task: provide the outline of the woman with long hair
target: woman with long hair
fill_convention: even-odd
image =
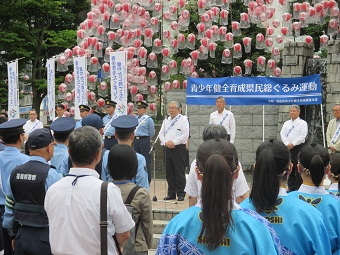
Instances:
[[[197,155],[197,165],[196,170],[198,178],[202,181],[202,189],[201,206],[197,205],[193,206],[174,217],[166,227],[160,239],[156,253],[164,255],[169,254],[269,254],[280,254],[284,249],[280,243],[274,231],[269,225],[268,221],[254,211],[241,209],[239,205],[234,201],[232,193],[232,187],[233,181],[237,176],[237,166],[233,156],[234,152],[234,148],[230,143],[223,139],[219,140],[209,140],[205,142],[198,148]]]
[[[330,163],[331,167],[329,172],[328,173],[328,177],[331,181],[331,185],[327,191],[331,194],[335,195],[339,197],[340,197],[339,176],[340,178],[340,153],[333,153],[332,155],[331,153]]]
[[[333,254],[340,254],[340,241],[339,237],[340,233],[340,201],[336,197],[329,194],[323,186],[323,182],[325,175],[329,170],[330,157],[327,149],[317,144],[313,143],[313,144],[306,146],[300,151],[299,156],[298,171],[300,172],[303,182],[298,191],[290,192],[288,196],[294,196],[310,204],[320,211],[323,215],[325,226],[326,226],[331,243],[331,247]]]
[[[247,199],[241,204],[242,208],[248,208],[256,211],[267,219],[271,223],[282,243],[294,254],[304,255],[317,254],[330,254],[331,250],[330,243],[325,225],[324,224],[322,214],[312,206],[308,205],[296,198],[288,196],[286,189],[288,176],[292,169],[290,161],[290,154],[288,148],[280,141],[271,140],[262,143],[258,148],[256,152],[256,160],[253,178],[252,188],[249,199]],[[291,238],[296,235],[299,238]]]

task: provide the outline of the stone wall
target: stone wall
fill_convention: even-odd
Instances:
[[[290,118],[289,113],[289,106],[227,106],[227,109],[231,109],[234,114],[236,123],[236,134],[235,145],[238,151],[240,159],[243,165],[245,170],[249,169],[255,158],[255,152],[259,144],[264,140],[271,138],[281,139],[279,133],[284,122]],[[198,147],[202,142],[202,133],[204,128],[209,122],[209,117],[210,113],[216,110],[215,106],[186,106],[186,95],[185,90],[172,90],[165,93],[165,103],[173,100],[181,102],[183,106],[183,113],[187,113],[190,123],[190,133],[191,137],[189,146],[190,152],[190,162],[195,158],[195,154]],[[338,40],[330,43],[328,51],[327,66],[327,92],[326,107],[327,114],[325,117],[326,120],[325,127],[332,116],[331,111],[333,104],[340,101],[340,41]],[[314,56],[313,47],[302,42],[291,42],[286,44],[283,53],[282,77],[295,77],[304,75],[306,61]],[[264,121],[263,118],[263,110],[264,112]],[[228,104],[228,97],[226,99]]]

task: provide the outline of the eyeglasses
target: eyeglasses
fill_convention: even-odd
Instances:
[[[340,109],[333,109],[332,112],[339,112],[340,110]]]
[[[178,109],[176,107],[168,107],[169,111],[170,110]]]

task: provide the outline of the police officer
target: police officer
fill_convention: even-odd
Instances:
[[[12,119],[12,120],[5,122],[0,125],[0,130],[3,142],[6,144],[6,148],[4,150],[0,155],[1,183],[0,201],[0,205],[1,219],[4,214],[5,206],[5,195],[9,192],[8,187],[8,180],[14,168],[19,165],[26,163],[30,158],[29,156],[24,154],[20,151],[24,141],[24,135],[23,126],[27,121],[24,119]],[[10,237],[7,230],[3,226],[2,230],[3,232],[4,248],[5,254],[8,255],[12,254],[12,247]],[[0,238],[0,242],[2,242],[2,238]]]
[[[68,150],[68,139],[69,135],[74,129],[76,124],[74,120],[71,118],[60,118],[50,124],[50,129],[53,130],[53,135],[56,142],[56,145],[54,150],[54,154],[50,162],[52,166],[56,168],[57,172],[62,174],[64,176],[68,173],[62,172],[61,165],[64,159],[69,157]]]
[[[138,121],[135,117],[128,115],[121,115],[112,122],[112,126],[115,127],[115,136],[117,139],[119,144],[126,144],[132,147],[132,143],[134,140],[134,131],[138,125]],[[131,181],[139,186],[144,188],[150,191],[150,185],[149,187],[148,177],[146,169],[146,162],[144,156],[136,152],[138,161],[138,167],[136,177],[131,180]],[[106,170],[108,173],[107,166],[106,166]]]
[[[19,254],[52,254],[50,249],[49,240],[48,218],[44,208],[44,202],[46,191],[51,185],[60,180],[62,176],[56,172],[56,170],[46,163],[53,157],[55,143],[50,130],[44,128],[38,129],[32,132],[29,137],[28,142],[31,158],[27,163],[17,166],[11,174],[9,181],[9,191],[6,197],[6,204],[4,220],[4,226],[10,231],[11,235],[15,237],[14,255]]]
[[[137,101],[136,106],[137,104],[137,110],[138,116],[136,116],[138,120],[138,125],[135,130],[134,149],[135,147],[136,152],[140,153],[141,154],[145,157],[148,175],[148,180],[150,184],[151,181],[150,155],[149,153],[150,151],[150,139],[154,136],[155,132],[155,129],[154,122],[151,117],[146,114],[147,109],[148,105],[145,101]]]
[[[105,106],[107,113],[108,114],[103,117],[104,131],[104,149],[105,147],[108,151],[114,145],[118,143],[115,137],[114,136],[115,129],[111,125],[112,121],[118,117],[120,115],[116,114],[115,115],[116,104],[118,104],[114,101],[110,100],[106,100],[105,102]]]
[[[81,119],[77,121],[75,126],[74,129],[76,129],[82,127],[82,119],[87,116],[90,112],[90,107],[86,105],[79,105],[79,107],[80,115]]]

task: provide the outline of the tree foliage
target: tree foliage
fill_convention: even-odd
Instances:
[[[0,19],[0,49],[4,54],[1,55],[2,62],[10,61],[19,58],[25,58],[19,61],[19,71],[29,64],[33,70],[29,74],[32,87],[33,97],[33,108],[38,109],[43,98],[46,94],[46,73],[45,66],[47,59],[63,51],[67,48],[72,47],[76,44],[76,35],[75,31],[77,27],[86,17],[86,12],[90,7],[90,3],[85,0],[64,0],[19,0],[15,1],[9,0],[4,0],[0,2],[0,8],[2,12]],[[1,73],[0,94],[3,101],[7,101],[7,85],[3,78],[6,77],[6,64],[1,65]]]

